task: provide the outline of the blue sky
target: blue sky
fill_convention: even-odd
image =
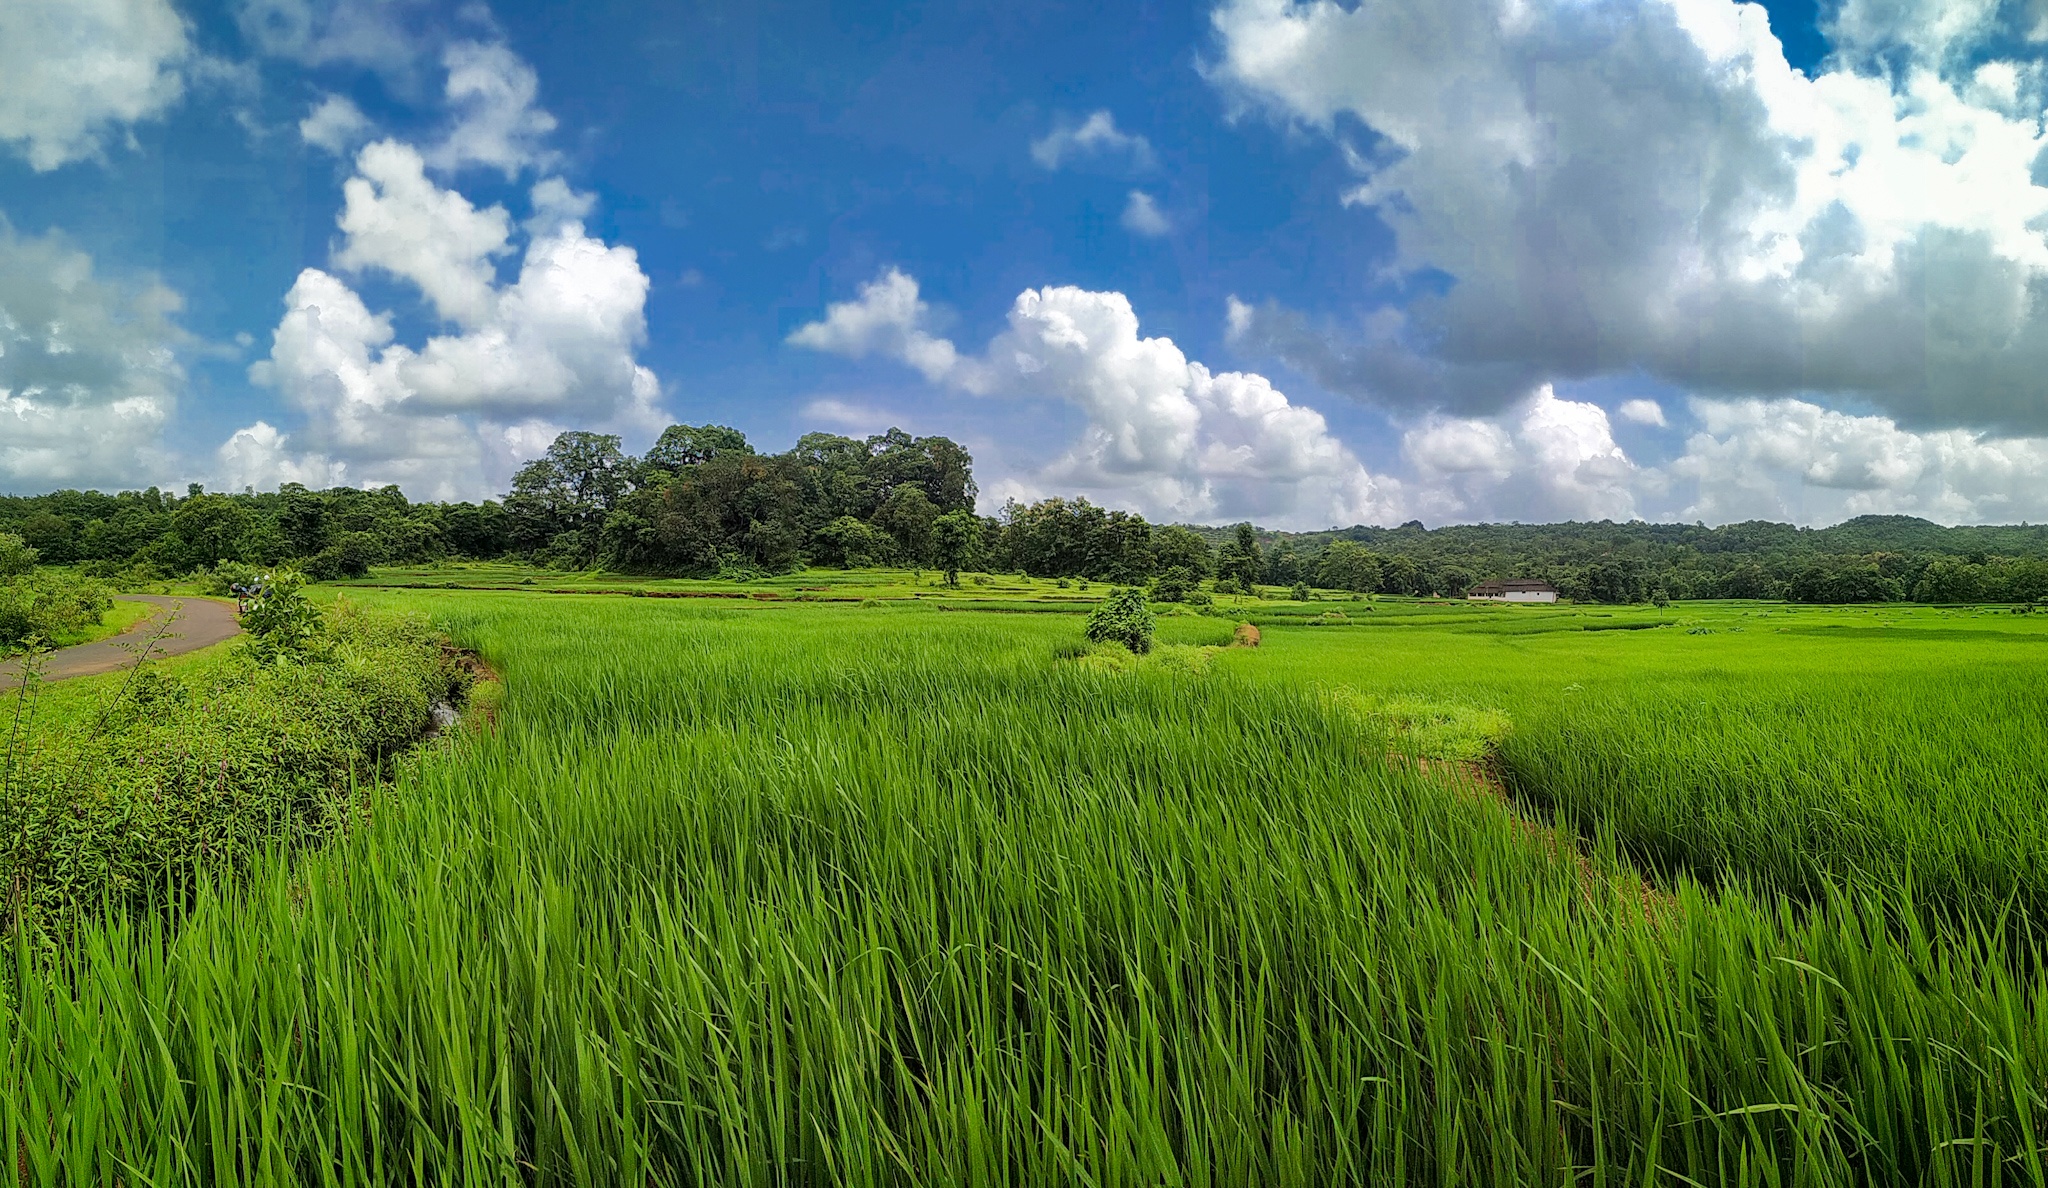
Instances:
[[[2048,345],[2032,296],[2048,265],[2033,169],[2044,101],[2030,0],[1869,0],[1742,7],[1722,0],[1447,0],[1437,5],[1227,0],[1212,4],[441,4],[403,0],[20,0],[0,21],[0,488],[398,481],[417,497],[480,497],[562,427],[608,428],[641,447],[669,421],[731,423],[774,450],[808,430],[946,432],[975,451],[987,503],[1074,491],[1163,518],[1313,527],[1362,521],[1590,518],[1829,520],[1899,510],[1950,522],[2040,518],[2048,411],[2035,371]]]

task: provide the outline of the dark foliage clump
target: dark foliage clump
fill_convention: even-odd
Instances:
[[[1155,621],[1142,588],[1130,588],[1114,592],[1095,607],[1087,619],[1085,630],[1088,640],[1099,643],[1112,642],[1124,645],[1133,653],[1143,655],[1151,650]]]

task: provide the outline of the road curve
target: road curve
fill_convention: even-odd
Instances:
[[[48,654],[44,671],[45,680],[61,680],[113,671],[134,664],[144,643],[159,630],[166,614],[177,613],[178,619],[150,652],[151,657],[173,656],[193,652],[242,634],[233,604],[195,596],[119,595],[116,600],[149,603],[158,609],[121,634],[103,640],[57,650]],[[0,683],[20,679],[20,660],[0,662]]]

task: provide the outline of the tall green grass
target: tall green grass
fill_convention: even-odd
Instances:
[[[1915,608],[1797,610],[1729,604],[1686,609],[1687,629],[1526,635],[1509,615],[1489,625],[1277,635],[1255,663],[1262,677],[1345,688],[1395,703],[1406,699],[1464,714],[1503,713],[1513,720],[1499,747],[1510,781],[1529,808],[1553,812],[1584,835],[1607,834],[1635,860],[1666,876],[1684,871],[1713,883],[1745,882],[1762,891],[1815,900],[1829,884],[1854,887],[1912,885],[1922,906],[1990,918],[2015,910],[2036,928],[2048,918],[2048,703],[2039,695],[2048,645],[2039,617]]]
[[[1750,679],[1734,674],[1656,696],[1618,688],[1573,691],[1527,721],[1505,749],[1517,783],[1586,830],[1611,830],[1639,860],[1713,879],[1740,878],[1810,899],[1826,883],[1894,885],[1910,880],[1926,903],[1989,917],[2013,908],[2037,925],[2048,924],[2048,715],[2038,664],[1935,669],[1904,679],[1873,679],[1851,660],[1837,674]]]
[[[19,945],[0,979],[0,1139],[35,1183],[1229,1184],[2039,1183],[2048,990],[1996,931],[1932,932],[1889,884],[1794,910],[1681,883],[1673,899],[1652,897],[1613,855],[1579,856],[1494,803],[1384,762],[1391,741],[1308,685],[1265,679],[1243,654],[1198,676],[1155,665],[1114,673],[1056,658],[1074,621],[477,594],[417,597],[502,668],[511,690],[498,733],[378,792],[369,824],[322,851],[264,865],[246,886],[205,890],[181,925],[111,918],[52,959]]]

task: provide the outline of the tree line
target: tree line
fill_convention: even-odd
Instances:
[[[676,424],[642,456],[631,455],[616,436],[570,431],[518,471],[505,497],[476,503],[414,503],[396,487],[314,490],[290,483],[273,492],[68,491],[0,498],[0,528],[45,565],[69,566],[109,581],[175,577],[234,563],[269,566],[291,561],[318,580],[362,575],[374,564],[423,564],[445,558],[516,559],[554,568],[741,579],[813,565],[1011,572],[1149,586],[1165,600],[1260,585],[1419,596],[1461,596],[1478,580],[1524,577],[1548,579],[1573,600],[1620,603],[1697,598],[1778,598],[1813,602],[2026,601],[2048,598],[2048,529],[2038,526],[1947,528],[1907,516],[1866,516],[1821,530],[1758,521],[1728,525],[1578,523],[1365,527],[1293,534],[1234,526],[1163,525],[1080,498],[1008,503],[994,515],[978,515],[971,455],[956,442],[896,430],[864,438],[810,432],[783,453],[762,453],[730,426]]]

